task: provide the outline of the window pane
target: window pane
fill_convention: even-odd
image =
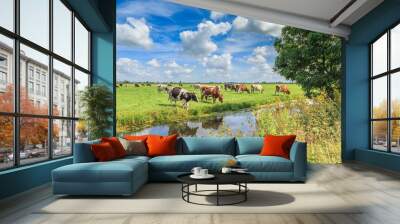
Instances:
[[[374,76],[378,74],[380,74],[387,71],[387,34],[385,34],[374,43],[373,43],[372,47],[373,53],[372,51],[373,57],[372,55],[373,65],[372,63],[373,70],[373,74]]]
[[[373,145],[373,149],[387,151],[387,121],[373,121],[372,124],[372,133],[373,131],[372,137]]]
[[[0,170],[5,168],[12,167],[14,162],[13,149],[13,118],[8,116],[0,116],[0,166]]]
[[[391,150],[393,152],[400,153],[400,121],[398,120],[394,120],[392,121],[391,122],[391,143],[392,141]]]
[[[396,73],[391,75],[391,116],[394,117],[400,117],[400,88],[399,90],[400,82],[400,72]]]
[[[65,117],[72,117],[72,83],[71,66],[65,64],[59,61],[54,59],[53,62],[53,93],[52,91],[53,97],[53,115]]]
[[[372,101],[373,109],[373,118],[386,118],[387,116],[387,77],[385,76],[377,79],[374,79],[372,85],[373,89],[372,90],[373,97]]]
[[[49,59],[48,56],[21,44],[20,81],[20,109],[22,113],[29,114],[34,114],[47,115],[48,113],[49,96],[48,91],[48,63]]]
[[[53,23],[53,51],[58,54],[70,60],[71,60],[71,51],[72,27],[71,20],[72,16],[72,12],[59,0],[53,0],[53,18],[54,16]]]
[[[76,17],[75,19],[75,63],[86,69],[89,69],[89,33],[86,29],[80,22]]]
[[[75,69],[75,117],[80,117],[82,111],[81,110],[80,103],[80,99],[82,92],[89,84],[89,75],[80,71],[80,70]]]
[[[20,163],[23,164],[33,163],[38,161],[45,160],[49,158],[48,147],[48,119],[38,118],[21,117],[20,120]]]
[[[72,121],[70,120],[53,120],[53,132],[52,136],[53,140],[53,156],[55,157],[59,157],[69,155],[73,154],[72,153]]]
[[[391,69],[394,69],[400,67],[400,25],[397,25],[396,27],[391,30]]]
[[[13,61],[13,40],[2,35],[0,35],[0,112],[14,112],[14,84]]]
[[[9,30],[12,31],[14,30],[13,26],[14,22],[13,24],[14,11],[13,0],[1,0],[0,3],[0,26]]]
[[[84,142],[88,140],[88,131],[86,122],[84,120],[80,120],[75,122],[75,143],[82,142]]]
[[[22,36],[35,43],[43,47],[48,48],[49,44],[49,0],[20,0],[20,32]]]

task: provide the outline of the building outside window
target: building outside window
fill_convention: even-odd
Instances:
[[[49,4],[49,0],[37,0],[33,1],[20,1],[19,13],[13,14],[14,17],[19,15],[17,29],[21,33],[16,33],[8,27],[1,27],[10,30],[6,32],[0,29],[0,83],[14,87],[7,89],[0,87],[0,96],[14,96],[15,87],[13,69],[19,65],[19,91],[27,94],[20,94],[16,102],[20,111],[14,112],[14,100],[0,101],[0,124],[10,132],[5,136],[0,136],[0,170],[6,169],[71,155],[74,141],[85,140],[87,132],[79,119],[79,113],[74,113],[72,106],[79,101],[78,93],[82,87],[90,84],[84,80],[89,80],[90,74],[90,56],[89,52],[90,44],[90,33],[86,26],[76,17],[74,12],[60,0],[51,0],[53,4]],[[53,53],[64,59],[60,62],[53,58]],[[20,61],[14,62],[14,53],[18,54]],[[14,125],[18,125],[19,132],[14,135]],[[50,83],[51,78],[53,82],[53,88],[48,94]],[[79,89],[73,92],[72,85],[79,85]],[[53,13],[45,13],[52,6]],[[53,98],[53,110],[49,110],[51,102]],[[42,133],[31,137],[33,132]],[[78,49],[79,46],[86,46],[86,49]],[[49,42],[53,42],[53,49],[51,49]],[[53,29],[49,29],[49,24],[53,24]],[[71,58],[75,54],[75,63]],[[74,80],[75,73],[80,73]],[[43,13],[37,14],[38,9]],[[77,43],[73,49],[73,42]],[[56,101],[61,95],[61,100]],[[7,33],[12,31],[14,35]],[[17,53],[14,49],[20,49]],[[19,145],[14,145],[15,141]],[[18,48],[14,48],[18,44]]]

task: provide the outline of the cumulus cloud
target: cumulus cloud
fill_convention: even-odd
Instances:
[[[150,36],[150,27],[146,24],[146,20],[144,18],[136,19],[132,17],[128,17],[126,20],[126,23],[120,24],[116,24],[117,36],[117,43],[123,45],[131,47],[142,47],[147,49],[153,46],[153,41]]]
[[[164,73],[170,77],[171,78],[174,76],[178,76],[187,75],[191,73],[192,73],[193,70],[187,66],[183,65],[179,65],[176,61],[171,61],[171,62],[164,64]]]
[[[210,15],[210,19],[214,20],[215,21],[219,20],[226,16],[226,14],[224,13],[213,11],[211,11]]]
[[[281,33],[282,25],[275,24],[257,20],[249,19],[239,16],[237,16],[233,21],[232,26],[233,24],[233,29],[240,32],[254,32],[268,34],[275,37],[280,37]]]
[[[121,80],[139,81],[145,79],[150,76],[150,75],[140,63],[136,60],[128,58],[119,58],[116,63],[117,69],[118,79]]]
[[[153,67],[157,67],[156,68],[160,67],[160,64],[157,59],[154,58],[150,60],[146,63],[149,65]]]
[[[219,35],[226,34],[231,28],[230,23],[226,22],[216,24],[211,21],[206,21],[198,24],[196,31],[184,31],[180,33],[180,37],[182,44],[184,52],[197,57],[203,57],[208,55],[217,50],[218,46],[211,40],[211,37]]]
[[[231,68],[231,62],[232,58],[231,54],[225,53],[227,54],[217,55],[213,55],[209,57],[206,57],[204,58],[202,63],[208,73],[221,73],[226,74]]]
[[[268,57],[274,54],[274,50],[272,46],[259,46],[259,47],[254,48],[251,56],[247,58],[247,62],[252,66],[250,70],[248,75],[253,76],[258,76],[259,80],[257,81],[279,82],[285,81],[285,80],[282,76],[277,73],[273,71],[273,69],[272,65],[268,63]]]

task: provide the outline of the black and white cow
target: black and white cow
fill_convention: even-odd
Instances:
[[[189,106],[189,101],[193,101],[198,102],[198,100],[196,94],[192,92],[187,91],[187,90],[180,87],[173,87],[169,92],[169,100],[174,101],[176,104],[176,101],[182,101],[183,103],[183,109],[184,107],[187,111]]]

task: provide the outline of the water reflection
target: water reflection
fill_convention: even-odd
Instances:
[[[190,121],[179,123],[174,123],[154,126],[131,134],[137,135],[148,134],[169,135],[177,133],[182,136],[252,136],[256,135],[257,128],[256,119],[255,115],[250,111],[241,111],[243,112],[230,113],[210,118],[205,118],[202,120]]]

